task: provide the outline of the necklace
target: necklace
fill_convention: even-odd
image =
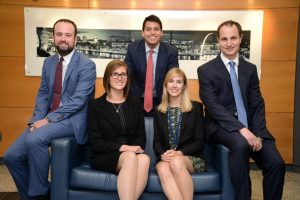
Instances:
[[[114,104],[113,102],[112,104],[117,114],[118,113],[119,113],[121,107],[121,103],[119,104],[118,105],[118,109]]]

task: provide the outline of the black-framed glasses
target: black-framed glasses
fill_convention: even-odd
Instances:
[[[120,77],[123,79],[127,79],[128,77],[127,73],[121,73],[113,72],[115,73],[111,73],[111,77],[114,79],[118,79]]]

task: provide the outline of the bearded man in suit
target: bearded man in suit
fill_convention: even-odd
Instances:
[[[4,161],[8,168],[14,180],[22,200],[29,200],[50,199],[50,185],[48,177],[50,157],[48,148],[51,144],[52,140],[63,137],[74,136],[79,144],[84,144],[87,140],[86,128],[87,108],[88,100],[94,97],[96,73],[95,63],[82,54],[74,50],[77,40],[77,29],[76,25],[73,21],[66,19],[60,19],[54,23],[53,30],[54,44],[57,50],[58,54],[52,56],[45,59],[42,71],[41,84],[36,97],[33,115],[25,130],[12,145],[7,151],[4,156]]]

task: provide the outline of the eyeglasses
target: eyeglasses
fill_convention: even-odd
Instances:
[[[116,72],[112,73],[111,72],[111,77],[114,79],[118,79],[120,77],[123,79],[127,79],[128,77],[127,73],[120,73],[120,74]]]

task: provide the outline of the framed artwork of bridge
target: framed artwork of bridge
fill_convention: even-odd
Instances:
[[[40,76],[42,68],[43,60],[47,57],[55,54],[56,50],[53,44],[52,27],[55,21],[61,18],[67,18],[73,20],[77,25],[78,29],[76,49],[89,57],[96,62],[97,70],[97,76],[102,77],[107,63],[112,59],[124,59],[128,44],[136,40],[142,39],[141,32],[144,18],[151,14],[157,15],[161,20],[163,24],[163,31],[164,35],[162,40],[169,43],[178,49],[180,67],[186,72],[188,79],[197,79],[197,75],[196,71],[198,67],[217,56],[219,52],[216,36],[216,30],[219,24],[230,19],[238,22],[242,25],[243,31],[243,38],[239,55],[257,65],[258,73],[260,76],[263,15],[263,11],[202,11],[138,10],[99,10],[65,9],[33,8],[24,7],[25,23],[25,74],[28,76]]]

